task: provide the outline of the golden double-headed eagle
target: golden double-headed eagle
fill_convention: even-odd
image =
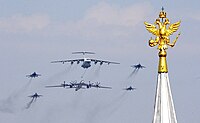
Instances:
[[[160,16],[161,19],[157,18],[155,22],[156,25],[154,25],[147,22],[144,22],[146,29],[151,33],[156,36],[156,37],[154,41],[151,36],[151,39],[149,41],[149,46],[153,47],[157,45],[158,45],[158,49],[161,51],[165,50],[169,47],[167,46],[173,47],[175,44],[180,34],[180,33],[177,35],[175,40],[171,43],[170,42],[170,38],[168,37],[178,30],[180,25],[181,21],[175,22],[177,23],[170,24],[169,20],[170,19],[166,18],[166,13],[164,17],[162,16],[164,15]],[[158,28],[157,30],[156,24],[158,27]],[[162,19],[162,23],[160,20]],[[167,29],[167,25],[169,25],[168,27]],[[163,20],[164,19],[166,20]]]

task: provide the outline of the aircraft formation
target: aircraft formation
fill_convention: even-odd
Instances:
[[[66,62],[71,64],[72,66],[75,62],[77,64],[81,64],[80,68],[81,67],[86,70],[92,66],[92,64],[96,65],[100,65],[100,66],[104,64],[110,65],[111,64],[119,64],[121,63],[105,60],[96,59],[92,58],[89,58],[85,56],[86,54],[91,55],[96,54],[92,52],[74,52],[71,54],[82,54],[83,56],[83,58],[74,59],[62,60],[57,60],[50,62],[53,63],[66,63]],[[63,83],[55,85],[47,85],[44,87],[49,88],[58,88],[73,89],[76,91],[78,91],[84,89],[98,88],[107,89],[112,89],[112,87],[108,86],[104,86],[99,83],[101,82],[92,82],[90,81],[86,82],[82,79],[81,81],[70,81],[66,83],[66,81],[63,82]],[[33,104],[32,103],[36,102],[37,98],[38,98],[44,95],[40,95],[37,93],[32,94],[34,95],[27,96],[33,99],[27,104],[26,109],[31,108],[29,107]],[[132,65],[131,66],[133,69],[133,71],[129,77],[130,77],[135,74],[141,69],[147,68],[146,67],[142,65],[139,63],[140,64]],[[36,78],[41,76],[42,75],[35,72],[31,73],[33,74],[27,75],[25,76],[32,79],[32,78]],[[136,90],[136,88],[131,86],[126,87],[121,90],[127,91],[131,91]]]

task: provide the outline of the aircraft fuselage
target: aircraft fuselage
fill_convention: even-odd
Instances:
[[[84,61],[82,65],[80,66],[83,67],[85,69],[89,68],[90,66],[91,68],[91,60],[84,59]]]

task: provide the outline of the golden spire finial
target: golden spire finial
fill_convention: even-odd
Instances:
[[[164,18],[166,18],[166,12],[164,12],[164,7],[162,7],[162,11],[160,12],[159,17],[163,19]]]
[[[168,46],[173,47],[178,39],[180,33],[177,35],[175,40],[171,43],[170,42],[170,38],[168,37],[178,30],[180,25],[181,21],[176,22],[176,23],[170,25],[169,26],[170,22],[169,20],[166,16],[166,12],[164,12],[164,8],[162,6],[162,10],[159,15],[159,18],[156,19],[155,23],[157,26],[157,27],[155,25],[145,22],[144,23],[146,27],[147,30],[151,33],[157,37],[154,39],[150,38],[149,42],[149,46],[153,47],[157,45],[158,45],[159,55],[159,63],[158,72],[161,73],[167,73],[168,71],[166,59],[167,52],[166,51],[168,48]],[[169,25],[168,28],[167,29],[167,25]],[[162,22],[159,20],[162,19]],[[157,28],[158,26],[158,29]]]

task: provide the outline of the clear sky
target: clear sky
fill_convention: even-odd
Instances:
[[[1,59],[0,84],[0,123],[6,123],[65,123],[127,123],[131,122],[138,123],[152,122],[153,116],[153,108],[156,89],[158,57],[156,47],[152,48],[148,47],[148,41],[152,35],[145,30],[144,21],[154,23],[163,5],[172,24],[173,23],[181,20],[181,28],[171,37],[172,41],[180,31],[181,35],[175,47],[168,49],[168,57],[169,77],[171,85],[178,122],[183,123],[199,123],[200,105],[199,93],[200,81],[199,65],[200,60],[199,35],[200,9],[199,7],[200,1],[196,0],[191,1],[171,0],[166,1],[162,0],[157,1],[137,0],[41,0],[0,0],[0,53]],[[75,51],[92,51],[97,54],[88,57],[119,62],[122,64],[118,65],[104,65],[101,67],[93,65],[86,73],[84,77],[85,81],[101,82],[102,85],[113,86],[113,90],[93,89],[76,91],[58,88],[46,89],[45,85],[56,85],[61,83],[65,80],[67,82],[74,80],[81,81],[81,76],[84,71],[79,65],[73,65],[70,69],[70,64],[51,64],[50,62],[54,60],[58,60],[79,58],[82,56],[70,54]],[[26,97],[37,92],[43,95],[29,109],[25,109],[26,105],[31,99]],[[130,78],[127,78],[133,70],[130,66],[139,63],[145,65],[146,69],[141,70],[135,75]],[[43,75],[39,78],[36,78],[31,81],[24,76],[35,71]],[[121,89],[131,85],[138,89],[131,92],[125,92]]]

